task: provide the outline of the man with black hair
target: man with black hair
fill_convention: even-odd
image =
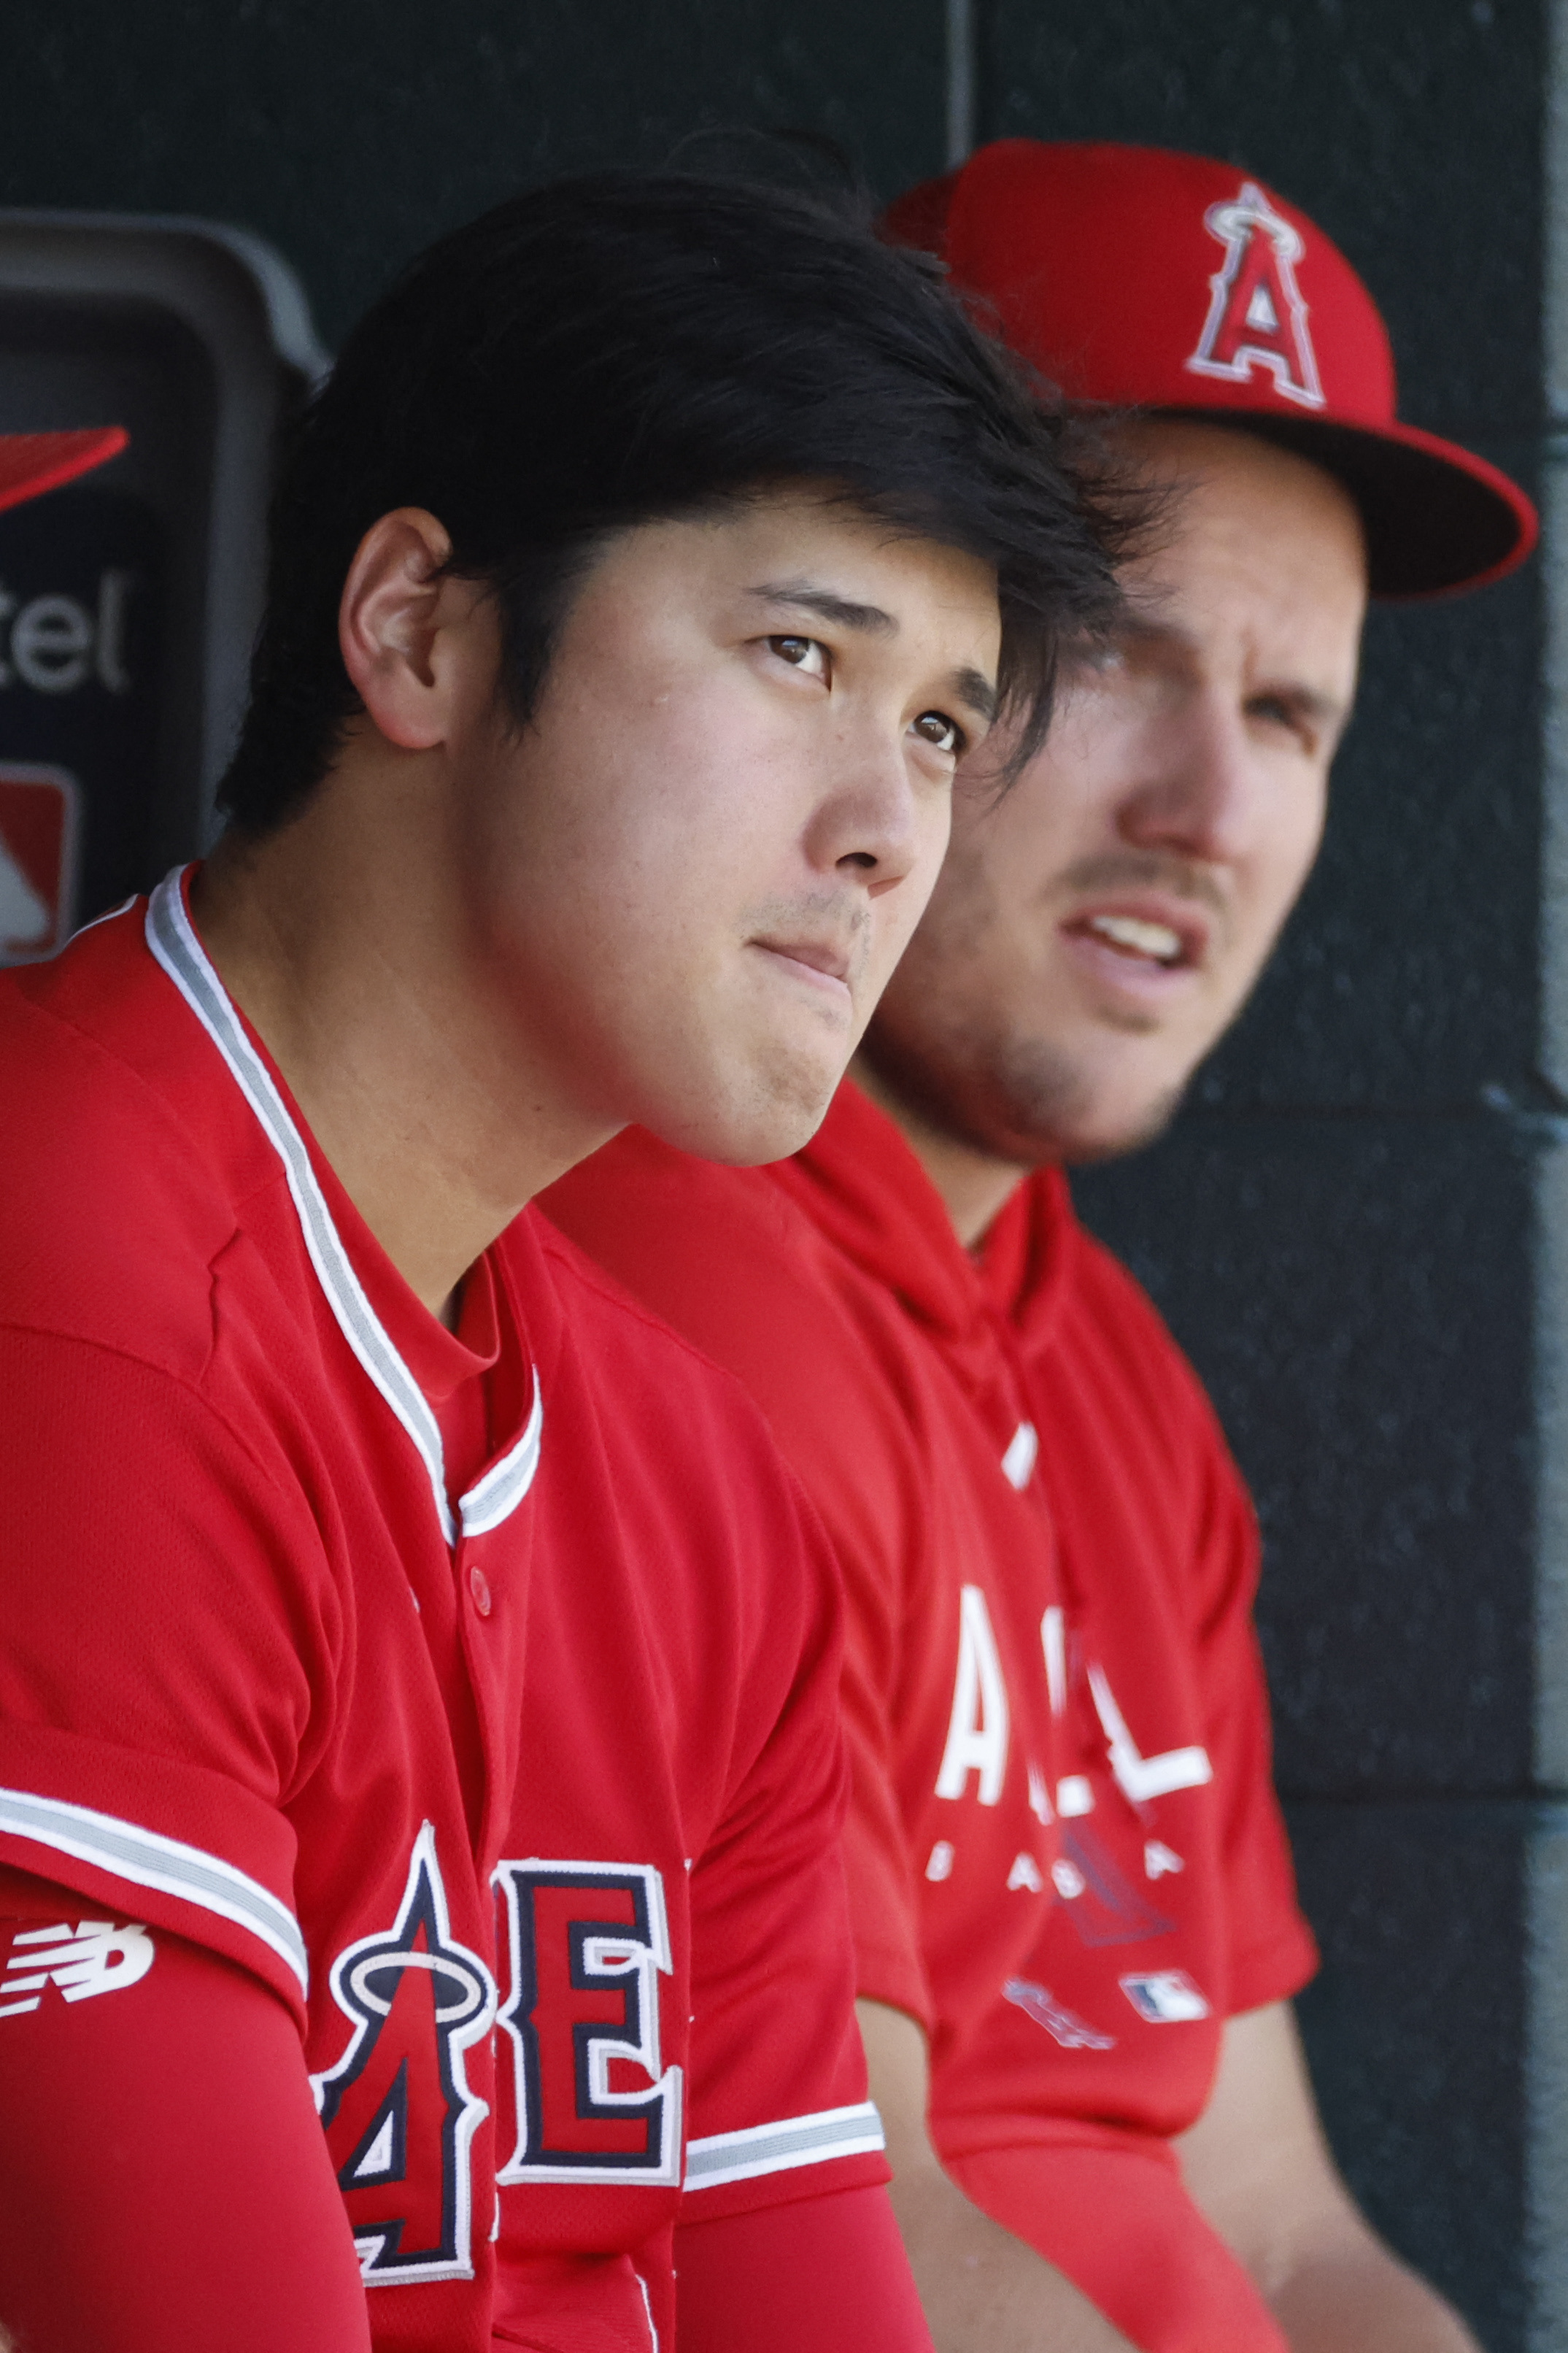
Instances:
[[[557,187],[507,206],[429,252],[359,328],[306,420],[277,498],[269,598],[221,848],[0,992],[5,1169],[0,1245],[5,1644],[0,1686],[0,2323],[47,2353],[527,2346],[549,2353],[670,2345],[677,2196],[682,2347],[907,2348],[926,2341],[890,2216],[858,2037],[839,1860],[837,1607],[830,1564],[754,1409],[733,1385],[605,1284],[526,1205],[626,1121],[722,1159],[777,1158],[811,1133],[927,896],[944,848],[953,767],[998,712],[1037,742],[1058,638],[1110,611],[1113,526],[1071,443],[919,262],[806,200],[692,179],[616,177]]]

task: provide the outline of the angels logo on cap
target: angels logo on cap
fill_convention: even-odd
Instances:
[[[1310,408],[1321,409],[1325,404],[1308,323],[1308,311],[1298,288],[1293,268],[1306,250],[1301,236],[1269,203],[1258,184],[1247,181],[1232,201],[1209,206],[1204,225],[1226,248],[1223,266],[1209,281],[1212,298],[1199,343],[1184,365],[1196,374],[1246,382],[1258,365],[1269,370],[1279,394]]]
[[[889,208],[883,228],[892,239],[939,253],[987,323],[1074,403],[1192,419],[1260,435],[1310,459],[1343,483],[1361,512],[1373,597],[1434,596],[1500,578],[1521,564],[1537,540],[1536,512],[1524,491],[1488,459],[1400,418],[1390,340],[1373,295],[1346,256],[1300,208],[1237,164],[1179,151],[1108,142],[1045,142],[1019,138],[988,142],[955,171],[913,188]]]

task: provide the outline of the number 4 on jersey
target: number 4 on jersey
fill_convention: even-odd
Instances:
[[[489,2031],[494,2012],[494,1982],[481,1959],[453,1940],[431,1824],[416,1840],[404,1898],[394,1926],[350,1944],[333,1964],[331,1981],[333,1999],[355,2025],[348,2048],[333,2067],[312,2081],[366,2283],[472,2277],[469,2142],[488,2106],[467,2084],[464,2053]]]

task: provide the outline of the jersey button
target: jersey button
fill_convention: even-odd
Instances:
[[[477,1564],[470,1567],[468,1573],[468,1581],[474,1606],[481,1617],[489,1618],[492,1609],[492,1599],[488,1582],[481,1568]]]

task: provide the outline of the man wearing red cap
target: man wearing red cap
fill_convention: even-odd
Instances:
[[[1061,1167],[1128,1151],[1156,1135],[1253,986],[1317,852],[1331,761],[1350,714],[1364,596],[1415,597],[1479,585],[1522,561],[1536,530],[1529,501],[1483,460],[1398,422],[1388,340],[1366,288],[1309,219],[1236,167],[1154,150],[1005,141],[893,207],[891,233],[937,250],[1015,347],[1081,402],[1131,412],[1114,430],[1171,501],[1164,544],[1131,567],[1132,623],[1112,653],[1075,680],[1053,738],[1010,792],[961,785],[948,867],[819,1136],[793,1161],[750,1172],[707,1167],[633,1132],[572,1176],[549,1206],[578,1240],[752,1386],[837,1540],[855,1627],[844,1698],[857,1788],[849,1837],[865,2035],[914,2266],[942,2350],[1139,2345],[1152,2353],[1341,2353],[1349,2346],[1457,2353],[1472,2343],[1458,2317],[1373,2235],[1335,2172],[1321,2137],[1289,2004],[1315,1966],[1269,1779],[1267,1703],[1251,1624],[1258,1543],[1249,1503],[1197,1380],[1132,1279],[1076,1224]]]

